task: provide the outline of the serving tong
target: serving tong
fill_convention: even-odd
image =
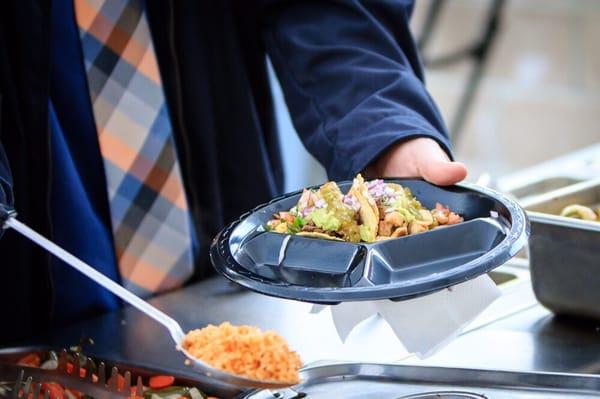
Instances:
[[[16,219],[16,211],[0,204],[0,227],[5,228],[11,228],[80,272],[129,304],[156,321],[167,329],[175,344],[176,349],[182,352],[189,360],[185,363],[191,366],[194,370],[228,385],[240,388],[281,388],[291,385],[279,382],[257,380],[236,375],[212,367],[206,363],[194,357],[181,346],[185,335],[183,330],[177,321],[107,277],[92,267]]]
[[[16,376],[16,381],[12,390],[12,399],[27,398],[31,396],[37,399],[42,395],[44,399],[55,399],[49,390],[42,387],[43,383],[53,382],[70,389],[79,391],[98,399],[106,399],[122,397],[127,398],[134,396],[143,397],[143,387],[142,378],[138,375],[135,385],[132,385],[132,375],[128,370],[122,374],[124,382],[120,388],[118,381],[120,372],[117,367],[112,367],[107,379],[107,368],[104,362],[100,362],[95,372],[88,366],[89,362],[85,365],[81,365],[78,356],[74,356],[72,363],[68,361],[66,349],[59,353],[56,369],[46,369],[8,364],[0,364],[0,373],[4,376]],[[73,367],[67,366],[68,363]]]

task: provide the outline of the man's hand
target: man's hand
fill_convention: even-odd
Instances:
[[[414,138],[395,145],[389,148],[366,169],[366,175],[373,177],[415,177],[422,178],[431,183],[439,185],[451,185],[463,180],[467,174],[467,168],[463,163],[450,161],[447,155],[437,142],[429,138]]]

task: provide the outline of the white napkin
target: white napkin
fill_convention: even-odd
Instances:
[[[409,353],[413,353],[420,358],[428,357],[443,347],[458,335],[471,321],[500,296],[500,292],[489,276],[483,275],[468,281],[428,295],[409,300],[398,302],[386,300],[367,302],[345,302],[331,307],[331,316],[336,330],[341,340],[345,342],[347,337],[359,323],[372,316],[378,314],[385,320],[401,343]],[[327,307],[323,305],[313,305],[310,313],[319,313]],[[363,330],[361,335],[365,336]]]

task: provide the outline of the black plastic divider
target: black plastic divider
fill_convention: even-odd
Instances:
[[[489,251],[506,237],[504,227],[498,220],[491,218],[479,218],[466,222],[437,229],[416,235],[406,236],[370,244],[358,244],[265,232],[256,234],[242,244],[236,254],[236,260],[244,267],[262,278],[276,280],[285,284],[319,287],[342,287],[375,285],[407,282],[441,272],[471,261]]]
[[[345,287],[352,286],[363,276],[364,259],[366,251],[363,246],[346,242],[334,242],[306,237],[264,232],[245,242],[237,251],[236,260],[243,266],[264,278],[275,279],[285,283],[303,286],[328,287]]]
[[[414,280],[430,276],[453,268],[475,259],[489,251],[501,242],[506,236],[503,226],[493,218],[479,218],[462,223],[449,226],[418,234],[388,240],[369,245],[368,249],[371,253],[370,260],[365,267],[365,277],[376,285],[393,283],[401,285],[403,282],[409,284]]]

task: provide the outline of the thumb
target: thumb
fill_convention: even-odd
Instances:
[[[467,176],[467,168],[463,163],[451,161],[446,154],[437,143],[432,143],[436,145],[429,146],[429,151],[418,158],[418,166],[419,174],[428,182],[439,185],[451,185],[461,181]]]
[[[459,162],[447,161],[430,161],[424,163],[421,167],[421,174],[424,179],[429,182],[438,185],[451,185],[461,181],[467,176],[467,170],[464,164]]]

